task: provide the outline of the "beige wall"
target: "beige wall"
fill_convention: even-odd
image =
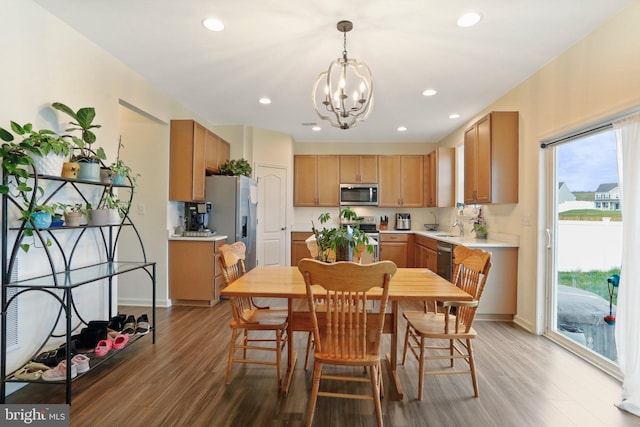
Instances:
[[[519,187],[520,201],[519,205],[489,206],[487,212],[497,226],[506,232],[520,235],[520,244],[518,284],[518,314],[516,320],[528,329],[541,333],[544,327],[545,249],[545,196],[548,189],[544,184],[542,151],[539,147],[540,140],[629,109],[640,104],[640,25],[640,2],[635,1],[628,8],[541,69],[535,74],[503,96],[472,120],[444,139],[441,143],[449,147],[462,143],[464,128],[490,110],[518,110],[520,114],[520,180]],[[523,226],[523,220],[530,216],[532,226]]]

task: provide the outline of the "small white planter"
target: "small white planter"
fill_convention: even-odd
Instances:
[[[35,155],[35,153],[32,157],[35,165],[35,169],[39,175],[56,176],[61,176],[63,164],[67,158],[62,154],[56,154],[51,151],[47,155],[43,156]]]

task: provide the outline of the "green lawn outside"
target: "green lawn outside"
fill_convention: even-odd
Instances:
[[[613,274],[620,274],[620,269],[612,269],[608,271],[591,271],[587,272],[577,271],[570,271],[558,272],[558,284],[578,288],[592,292],[601,296],[608,301],[609,299],[609,293],[607,279]],[[615,306],[617,302],[617,288],[614,292],[613,303]]]

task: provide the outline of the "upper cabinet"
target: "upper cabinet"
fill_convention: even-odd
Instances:
[[[427,207],[455,207],[455,148],[449,147],[440,147],[425,156],[424,161],[424,202]]]
[[[339,207],[339,156],[335,155],[296,155],[294,158],[294,206],[319,207]]]
[[[423,171],[424,155],[379,155],[378,160],[379,186],[379,207],[403,207],[407,208],[416,207],[422,207],[424,194],[423,185],[424,175]]]
[[[206,171],[209,173],[213,173],[218,172],[220,165],[228,161],[230,157],[230,144],[220,137],[207,129],[205,147],[205,161]]]
[[[464,200],[465,204],[500,203],[518,203],[518,149],[519,144],[518,121],[518,112],[491,112],[465,131],[464,138]]]
[[[205,145],[207,130],[203,126],[192,120],[172,120],[170,126],[170,168],[169,191],[169,199],[179,201],[204,201],[205,193]]]
[[[376,155],[340,155],[340,183],[344,184],[365,183],[378,183],[378,160]]]
[[[219,165],[229,160],[230,144],[193,120],[172,120],[170,134],[170,168],[169,199],[177,201],[204,201],[205,195],[205,176],[207,172],[212,173],[218,171]]]

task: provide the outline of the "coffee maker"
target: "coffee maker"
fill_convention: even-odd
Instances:
[[[186,231],[208,231],[209,216],[212,207],[211,202],[186,202],[185,205]]]
[[[410,214],[408,213],[397,213],[396,216],[396,230],[410,230],[411,228],[411,223]]]

